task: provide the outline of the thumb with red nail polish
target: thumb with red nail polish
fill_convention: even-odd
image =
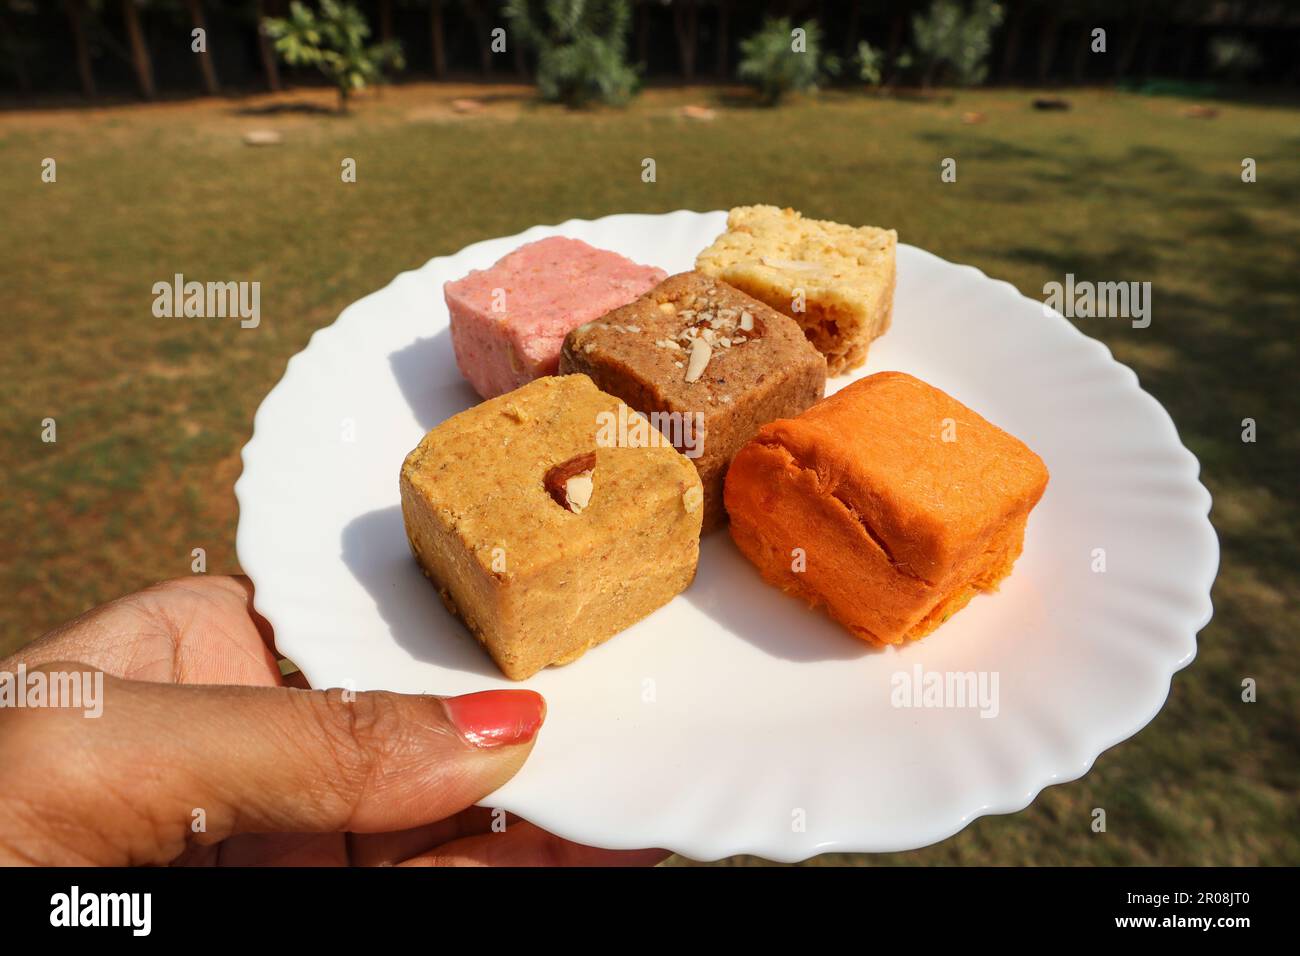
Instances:
[[[455,815],[498,789],[518,771],[529,754],[545,716],[544,698],[528,690],[496,690],[448,698],[379,692],[307,691],[279,687],[181,686],[123,680],[103,674],[105,704],[101,718],[87,721],[71,710],[47,709],[22,722],[0,709],[0,747],[0,788],[22,798],[22,782],[39,787],[43,814],[54,820],[88,816],[79,803],[103,793],[132,793],[131,805],[141,811],[114,818],[97,841],[81,840],[74,855],[26,853],[48,863],[164,863],[178,856],[187,841],[205,846],[242,834],[382,833],[417,827]],[[0,799],[0,862],[6,862],[3,803]],[[191,831],[194,807],[204,810],[205,830]]]
[[[531,743],[545,716],[545,700],[535,692],[519,690],[493,690],[443,699],[443,704],[452,722],[467,742],[481,748],[522,745]]]

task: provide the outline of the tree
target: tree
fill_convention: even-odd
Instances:
[[[904,59],[910,61],[910,55],[902,48],[907,25],[907,17],[902,6],[896,6],[893,10],[891,15],[888,44],[885,56],[887,62],[888,80],[891,84],[897,79],[898,75],[905,67]]]
[[[505,11],[517,37],[537,51],[537,85],[543,99],[579,106],[595,101],[610,103],[623,102],[636,91],[638,80],[636,70],[626,62],[626,46],[631,14],[628,0],[507,0]]]
[[[493,54],[490,46],[489,35],[491,27],[489,19],[489,12],[483,0],[462,0],[474,25],[475,40],[480,62],[480,69],[483,75],[487,76],[491,74],[493,65]]]
[[[17,83],[20,94],[26,97],[31,91],[31,78],[27,66],[28,60],[37,52],[30,35],[25,36],[19,31],[14,17],[34,13],[36,8],[26,5],[20,0],[16,3],[12,0],[0,0],[0,65],[12,73]]]
[[[1027,0],[1010,0],[1011,14],[1003,48],[999,76],[1001,82],[1008,82],[1017,64],[1026,13]]]
[[[1147,0],[1136,0],[1135,4],[1126,4],[1125,9],[1128,14],[1123,29],[1123,40],[1115,60],[1115,79],[1123,78],[1130,70],[1145,26],[1147,13]]]
[[[83,94],[88,98],[93,98],[98,94],[92,65],[88,35],[88,20],[90,13],[85,0],[65,0],[64,5],[73,37],[74,47]]]
[[[430,46],[430,69],[435,78],[445,77],[446,67],[445,26],[443,15],[443,0],[401,0],[401,6],[409,8],[427,8],[429,14],[428,23]],[[381,29],[384,14],[381,7]],[[381,35],[381,39],[386,39]]]
[[[276,59],[271,40],[266,31],[267,16],[263,0],[254,0],[253,6],[255,27],[257,31],[259,55],[269,91],[278,92],[282,88]]]
[[[1194,58],[1198,50],[1198,26],[1216,0],[1179,0],[1177,7],[1177,16],[1182,25],[1179,35],[1179,50],[1177,60],[1176,75],[1183,79],[1189,77]]]
[[[717,24],[716,43],[715,72],[718,77],[726,77],[728,73],[730,30],[731,0],[717,0],[718,15]]]
[[[984,81],[988,72],[987,60],[992,46],[992,34],[1003,18],[1000,5],[990,0],[975,0],[968,12],[955,0],[936,0],[925,14],[916,14],[913,19],[913,36],[918,59],[924,66],[923,85],[927,87],[942,75],[947,75],[960,85],[978,85]]]
[[[741,58],[738,70],[739,77],[758,89],[762,102],[767,105],[775,105],[789,93],[816,89],[823,74],[836,72],[839,62],[822,51],[820,28],[815,21],[808,21],[799,27],[794,27],[788,18],[767,18],[757,32],[740,43]]]
[[[442,0],[430,0],[430,19],[431,63],[434,75],[437,79],[444,77],[446,72],[445,36],[443,15]]]
[[[673,25],[678,49],[680,66],[683,78],[689,83],[694,79],[695,73],[696,52],[698,45],[698,7],[697,0],[673,0],[672,5]]]
[[[219,91],[219,84],[213,60],[207,45],[206,36],[207,31],[205,18],[201,0],[185,0],[185,5],[189,14],[192,29],[204,31],[205,39],[202,50],[197,52],[205,92],[209,95],[217,95]]]
[[[1047,11],[1040,27],[1038,56],[1037,61],[1037,79],[1039,84],[1044,84],[1050,76],[1058,45],[1061,17],[1059,5],[1055,5]]]
[[[635,21],[634,32],[636,48],[636,62],[643,70],[648,61],[650,28],[648,11],[652,3],[658,0],[632,0],[635,8]]]
[[[336,86],[339,96],[339,113],[347,113],[349,95],[384,79],[384,70],[390,65],[400,69],[404,63],[398,42],[367,44],[370,28],[364,16],[355,5],[339,0],[321,0],[318,14],[297,0],[292,0],[289,17],[267,19],[265,25],[268,35],[274,39],[276,52],[290,65],[315,66]]]
[[[141,96],[149,100],[156,99],[156,88],[151,59],[141,24],[139,6],[141,0],[122,0],[121,4],[124,22],[129,42],[133,67]]]

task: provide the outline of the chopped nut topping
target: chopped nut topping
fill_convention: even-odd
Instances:
[[[548,493],[555,502],[574,514],[580,513],[589,505],[594,487],[594,470],[596,462],[595,452],[589,452],[572,458],[550,468],[545,475],[543,483]]]
[[[730,307],[724,307],[714,310],[702,309],[696,310],[684,309],[678,314],[688,322],[676,336],[678,346],[691,350],[690,364],[686,382],[697,381],[713,355],[761,337],[764,331],[761,321],[749,310]],[[697,352],[697,342],[708,346],[708,353]]]
[[[587,471],[569,478],[565,485],[565,494],[569,510],[577,515],[589,504],[593,490],[593,472]]]
[[[660,302],[657,309],[666,314],[672,314],[676,312],[676,306],[671,302]]]
[[[693,485],[684,492],[682,499],[684,508],[687,513],[693,513],[698,510],[702,503],[703,495],[702,489],[698,485]]]
[[[685,377],[686,383],[694,382],[700,379],[712,355],[712,349],[709,343],[704,339],[694,339],[689,358],[689,363]]]

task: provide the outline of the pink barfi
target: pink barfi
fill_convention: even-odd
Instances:
[[[541,376],[556,374],[562,342],[569,331],[639,297],[667,276],[663,270],[638,264],[622,256],[573,239],[554,237],[522,245],[485,270],[476,270],[444,286],[454,351],[461,373],[484,399],[499,396]]]

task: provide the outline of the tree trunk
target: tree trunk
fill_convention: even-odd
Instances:
[[[275,52],[272,45],[263,28],[265,13],[263,0],[254,0],[254,7],[259,53],[268,88],[272,92],[278,92],[282,89]]]
[[[219,83],[212,57],[207,45],[207,31],[204,13],[201,0],[184,0],[191,19],[192,29],[201,29],[204,33],[204,49],[197,54],[205,93],[209,95],[217,95],[219,91]]]
[[[901,12],[896,12],[891,20],[890,31],[886,56],[888,74],[887,83],[892,86],[897,78],[897,70],[896,63],[901,47],[907,20]]]
[[[156,89],[150,56],[141,25],[139,13],[134,0],[122,0],[123,15],[130,43],[132,58],[138,86],[142,97],[149,100],[156,98]]]
[[[673,5],[674,31],[677,39],[682,75],[687,82],[691,82],[695,75],[695,63],[698,29],[698,8],[696,0],[677,0]]]
[[[850,0],[850,6],[848,26],[845,35],[842,51],[845,57],[851,57],[854,53],[860,33],[861,0]]]
[[[1013,9],[1008,26],[1006,40],[999,72],[999,81],[1004,84],[1008,82],[1018,63],[1021,40],[1025,15],[1023,2],[1013,2]]]
[[[1177,74],[1180,79],[1186,79],[1190,74],[1196,51],[1196,30],[1194,24],[1188,24],[1184,30]]]
[[[31,91],[31,82],[22,47],[16,30],[4,10],[0,7],[0,35],[7,34],[13,38],[12,64],[20,95],[27,96]]]
[[[728,75],[729,63],[729,33],[731,0],[718,0],[718,11],[715,71],[718,78],[724,78]]]
[[[1083,85],[1086,77],[1086,66],[1088,58],[1091,54],[1092,35],[1091,35],[1092,27],[1083,22],[1080,26],[1081,33],[1074,52],[1071,73],[1074,85]]]
[[[517,42],[513,37],[510,41],[512,48],[515,70],[518,77],[522,80],[528,80],[529,76],[529,71],[524,43]]]
[[[477,35],[477,42],[480,58],[480,68],[483,75],[488,77],[492,72],[493,62],[493,54],[491,49],[490,30],[487,12],[484,8],[482,0],[470,0],[471,14]]]
[[[379,33],[380,41],[385,43],[391,41],[394,35],[393,12],[393,0],[379,0]]]
[[[1159,66],[1159,60],[1162,49],[1163,30],[1157,30],[1149,40],[1143,66],[1143,77],[1152,78]]]
[[[1125,42],[1116,60],[1115,78],[1119,79],[1127,75],[1132,65],[1141,37],[1145,19],[1145,8],[1140,5],[1135,19],[1126,31]]]
[[[446,62],[442,0],[431,0],[430,8],[431,63],[434,77],[440,79],[446,76]]]
[[[1058,41],[1060,21],[1058,13],[1053,9],[1044,22],[1041,30],[1037,70],[1038,83],[1042,84],[1046,83],[1050,74],[1055,58]]]
[[[649,34],[648,21],[648,0],[643,0],[636,5],[634,30],[637,62],[644,66],[648,63],[648,38]]]
[[[95,98],[97,93],[86,29],[86,15],[85,0],[65,0],[65,7],[73,34],[75,52],[83,93],[88,98]]]

